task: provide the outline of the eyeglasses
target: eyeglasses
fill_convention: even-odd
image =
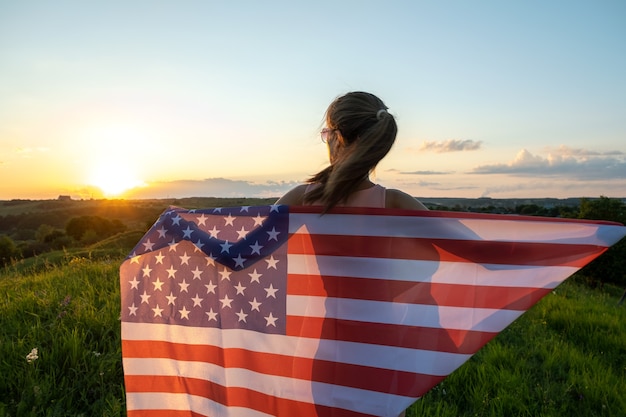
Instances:
[[[321,139],[323,143],[327,143],[328,139],[328,135],[332,132],[337,130],[339,129],[323,128],[320,133]]]

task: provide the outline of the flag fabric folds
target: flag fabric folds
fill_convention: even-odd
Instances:
[[[550,291],[625,235],[626,227],[609,222],[448,212],[350,208],[338,208],[322,216],[319,207],[270,206],[188,210],[172,207],[164,212],[120,267],[123,362],[128,416],[396,416],[470,358],[475,352]]]

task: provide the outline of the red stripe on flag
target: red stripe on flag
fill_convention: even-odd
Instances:
[[[234,348],[222,349],[214,346],[194,345],[157,341],[145,342],[124,340],[122,344],[125,358],[164,358],[183,361],[195,361],[214,364],[224,368],[241,368],[267,375],[290,377],[307,381],[313,381],[354,388],[413,397],[419,396],[421,392],[430,388],[444,378],[440,376],[435,376],[330,361],[257,352]],[[151,349],[146,349],[147,342]]]
[[[227,387],[205,380],[194,378],[187,378],[175,376],[135,376],[131,375],[125,377],[125,384],[127,393],[140,392],[147,392],[182,393],[204,397],[228,407],[241,407],[248,408],[276,416],[303,416],[326,415],[336,417],[364,417],[369,415],[346,410],[286,399],[269,395],[245,388],[233,387]],[[146,415],[152,416],[152,410],[147,410]]]
[[[550,292],[552,289],[538,288],[485,286],[480,286],[423,282],[395,281],[380,279],[367,279],[347,277],[289,274],[288,287],[288,294],[296,295],[318,296],[416,304],[478,308],[503,309],[525,311]]]
[[[331,339],[343,341],[388,346],[462,354],[472,354],[498,334],[495,332],[486,332],[397,325],[324,318],[289,316],[287,323],[287,335],[311,338]]]
[[[289,254],[311,254],[327,256],[409,259],[418,260],[452,262],[465,262],[487,264],[554,266],[553,265],[582,267],[608,249],[602,246],[551,243],[517,242],[416,238],[364,236],[325,235],[295,234],[289,238]]]

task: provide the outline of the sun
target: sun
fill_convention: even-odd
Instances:
[[[118,196],[131,189],[145,185],[143,181],[138,178],[135,172],[129,167],[114,161],[101,161],[93,169],[91,176],[89,180],[89,184],[98,188],[102,191],[105,196],[112,197]]]
[[[133,155],[141,155],[141,150],[147,141],[146,135],[138,129],[127,126],[115,125],[106,127],[94,128],[86,137],[86,141],[89,145],[88,156],[84,159],[88,185],[99,188],[105,197],[119,197],[127,191],[145,185],[138,174],[139,162]]]

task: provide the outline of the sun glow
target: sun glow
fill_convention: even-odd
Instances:
[[[140,161],[135,157],[142,154],[141,150],[149,140],[141,130],[125,126],[113,126],[94,130],[87,137],[90,158],[86,161],[88,165],[87,183],[100,189],[105,197],[119,197],[127,191],[137,187],[145,186],[144,181],[139,177],[138,170]]]
[[[114,163],[102,163],[95,168],[89,180],[89,184],[99,188],[103,192],[105,196],[119,196],[125,192],[136,187],[145,186],[144,182],[138,178],[134,172],[126,166]]]

